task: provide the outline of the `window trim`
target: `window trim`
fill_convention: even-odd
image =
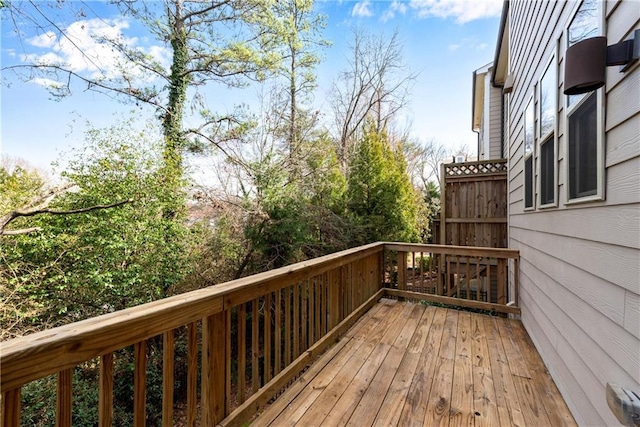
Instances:
[[[605,162],[605,136],[604,123],[605,95],[606,83],[605,87],[595,90],[596,102],[596,170],[598,175],[596,178],[596,194],[581,197],[571,198],[570,185],[571,174],[570,171],[569,143],[570,125],[569,120],[571,115],[578,110],[581,105],[589,98],[588,94],[583,95],[579,101],[569,107],[569,95],[563,95],[563,115],[564,121],[563,138],[565,142],[563,145],[564,175],[565,181],[563,186],[565,195],[564,199],[564,204],[568,206],[596,201],[601,201],[605,200],[605,177],[606,173]],[[564,30],[564,52],[569,46],[569,28],[583,3],[583,1],[577,5],[572,13],[572,17],[569,21]],[[598,21],[599,27],[598,35],[604,35],[605,22],[604,9],[602,2],[597,2],[598,6]],[[563,67],[566,65],[563,59]]]
[[[525,212],[535,211],[536,207],[536,156],[535,158],[536,152],[536,111],[535,96],[536,88],[535,88],[527,103],[524,111],[523,160],[523,207]],[[531,175],[532,206],[527,206],[527,191],[526,193],[527,175],[526,163],[530,156],[532,160]],[[532,124],[533,131],[531,148],[531,152],[527,154],[526,150],[527,140],[527,125],[528,127],[527,114],[530,107],[533,111]]]
[[[559,39],[556,43],[556,48],[550,59],[545,66],[538,82],[538,107],[536,110],[538,113],[538,137],[536,145],[538,146],[537,155],[538,155],[537,170],[537,185],[539,190],[537,193],[537,201],[539,209],[558,208],[558,161],[558,132],[558,127],[559,117],[558,108],[559,104],[558,95],[559,87],[558,64],[556,58],[558,58],[557,52],[559,45]],[[542,81],[548,71],[552,71],[554,94],[553,99],[554,122],[552,130],[542,135]],[[542,203],[542,146],[549,143],[553,144],[553,201],[549,203]],[[552,136],[553,140],[549,141]]]

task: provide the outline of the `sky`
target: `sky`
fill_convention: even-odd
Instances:
[[[323,34],[333,44],[322,52],[323,62],[317,67],[318,85],[313,98],[314,108],[327,110],[331,85],[341,69],[345,68],[352,28],[357,27],[377,34],[390,35],[397,30],[403,46],[403,55],[408,68],[418,75],[409,97],[409,103],[401,118],[411,126],[411,137],[422,142],[434,140],[453,149],[464,147],[475,153],[477,137],[471,130],[472,72],[493,60],[502,4],[502,0],[428,0],[358,1],[316,1],[316,10],[326,16],[327,26]],[[27,60],[62,59],[80,72],[90,75],[96,72],[94,64],[89,63],[68,43],[61,43],[54,33],[37,33],[22,25],[19,38],[7,22],[2,22],[0,51],[2,64],[0,153],[25,159],[34,166],[45,169],[71,149],[81,145],[86,121],[99,128],[114,123],[118,114],[126,114],[133,109],[141,119],[155,116],[151,107],[137,107],[120,103],[110,97],[89,91],[81,84],[73,83],[73,95],[55,101],[45,87],[53,82],[39,79],[26,82],[5,68]],[[77,35],[76,45],[93,54],[105,72],[115,72],[116,57],[109,51],[96,45],[89,35],[121,35],[129,45],[139,47],[165,64],[169,64],[166,48],[151,38],[138,23],[120,16],[104,2],[82,2],[90,13],[71,16],[51,2],[47,10],[53,23]],[[256,87],[251,87],[231,92],[214,86],[206,94],[211,109],[224,113],[240,102],[253,103],[256,98]]]

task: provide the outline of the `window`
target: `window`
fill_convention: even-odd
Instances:
[[[553,57],[544,72],[540,81],[539,88],[539,139],[540,143],[539,150],[539,194],[540,198],[539,203],[541,207],[543,207],[556,204],[556,175],[555,171],[556,165],[556,142],[555,135],[557,104],[557,87],[555,57]]]
[[[566,97],[567,125],[567,179],[568,185],[567,198],[569,202],[598,199],[603,198],[603,176],[604,178],[602,123],[602,89],[594,92]],[[600,3],[596,0],[584,0],[577,11],[567,30],[567,44],[570,46],[586,38],[600,35]]]
[[[551,136],[541,144],[540,153],[540,203],[542,206],[556,203],[555,202],[555,163],[554,137]]]
[[[534,158],[533,154],[535,126],[534,123],[534,105],[533,98],[531,98],[525,112],[525,139],[524,144],[525,174],[524,178],[525,196],[524,205],[525,209],[532,209],[534,206],[534,189],[533,185],[534,179],[534,171],[533,164]]]
[[[590,94],[584,102],[571,114],[569,122],[569,140],[568,144],[569,154],[569,198],[573,199],[596,195],[597,191],[598,162],[597,125],[596,103],[597,93]]]

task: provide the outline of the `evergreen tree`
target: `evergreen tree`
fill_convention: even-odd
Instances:
[[[416,241],[418,232],[416,223],[417,207],[415,194],[406,170],[406,162],[400,146],[392,148],[384,131],[376,132],[370,120],[365,126],[362,137],[358,144],[350,168],[347,191],[347,207],[358,230],[354,245],[363,244],[376,241]]]

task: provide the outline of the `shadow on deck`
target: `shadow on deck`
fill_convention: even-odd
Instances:
[[[356,323],[337,343],[315,361],[308,370],[254,420],[254,426],[300,425],[304,426],[355,425],[359,426],[382,425],[500,425],[511,426],[576,425],[574,420],[520,321],[383,298]]]

